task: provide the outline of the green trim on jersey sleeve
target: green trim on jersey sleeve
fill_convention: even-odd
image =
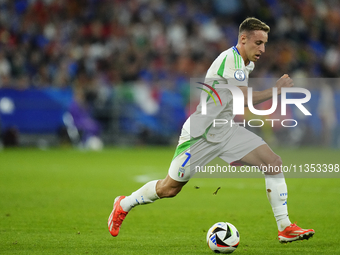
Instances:
[[[200,138],[201,140],[201,136],[196,138],[191,138],[191,139],[177,146],[174,156],[172,160],[173,160],[179,155],[185,151],[189,148],[190,148],[190,146],[195,144]]]
[[[218,70],[217,74],[221,76],[222,78],[223,76],[225,67],[225,63],[226,61],[227,55],[226,55],[221,64]]]
[[[212,124],[206,129],[205,133],[201,136],[206,139],[208,138],[206,137],[212,125]]]
[[[235,69],[241,69],[242,66],[241,57],[235,50],[233,50],[234,58]]]

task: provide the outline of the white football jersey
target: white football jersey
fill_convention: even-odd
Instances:
[[[227,80],[233,80],[237,86],[248,86],[248,81],[249,74],[253,71],[255,64],[251,61],[246,67],[243,60],[236,47],[234,46],[223,52],[217,57],[208,70],[206,75],[206,79],[211,80],[217,80],[222,81],[219,83],[226,83]]]
[[[217,103],[209,96],[206,102],[207,112],[206,116],[202,114],[202,102],[199,103],[195,112],[188,118],[183,127],[186,130],[190,133],[191,137],[198,137],[203,135],[209,142],[220,142],[231,136],[234,130],[238,127],[236,124],[230,125],[234,118],[232,104],[233,106],[233,97],[230,91],[227,89],[216,88],[216,91],[219,95],[223,104]],[[236,47],[232,47],[222,53],[217,57],[208,70],[205,79],[205,83],[213,87],[217,84],[221,85],[226,84],[231,84],[237,86],[248,86],[248,80],[250,72],[254,69],[254,63],[250,62],[246,67],[244,62]],[[219,119],[228,120],[228,123],[224,125],[219,125],[213,126],[214,119]],[[210,91],[215,98],[216,95]],[[202,91],[202,93],[207,93],[206,91]]]

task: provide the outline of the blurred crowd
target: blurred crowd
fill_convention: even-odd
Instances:
[[[170,0],[72,0],[0,0],[0,65],[1,87],[15,86],[20,88],[54,86],[60,87],[71,86],[75,87],[79,86],[94,90],[99,86],[114,86],[121,83],[143,80],[155,87],[164,86],[170,89],[177,89],[183,81],[191,77],[203,76],[211,63],[219,53],[236,43],[238,26],[242,20],[248,16],[255,16],[266,22],[271,28],[267,50],[255,71],[253,76],[279,76],[285,72],[292,74],[298,72],[308,77],[338,77],[340,72],[340,48],[338,42],[340,38],[340,2],[331,0],[255,0]],[[160,85],[161,80],[168,81]]]
[[[157,101],[160,93],[165,90],[184,95],[191,77],[200,77],[204,76],[212,61],[223,51],[236,44],[239,24],[247,17],[254,16],[267,23],[271,28],[265,54],[261,58],[251,77],[279,77],[285,72],[294,77],[339,77],[340,71],[340,2],[333,0],[187,0],[12,0],[0,0],[0,88],[9,88],[25,89],[31,87],[42,88],[51,86],[60,88],[71,87],[83,103],[90,103],[96,100],[107,101],[113,88],[133,84],[144,84],[151,92],[152,98]]]

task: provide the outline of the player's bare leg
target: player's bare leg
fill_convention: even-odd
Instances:
[[[177,195],[181,190],[182,188],[187,182],[179,182],[175,180],[173,180],[168,174],[165,179],[161,180],[158,181],[156,187],[156,192],[159,197],[160,198],[173,197]]]
[[[315,231],[312,229],[303,229],[294,224],[291,223],[288,216],[287,201],[287,187],[284,176],[281,170],[282,162],[281,158],[272,151],[268,145],[265,144],[260,146],[236,162],[242,164],[261,167],[260,168],[264,171],[265,177],[267,197],[272,207],[273,212],[277,222],[280,242],[289,242],[304,239],[308,239],[314,235]]]
[[[281,171],[276,172],[274,171],[273,171],[277,165],[278,167],[282,165],[282,161],[280,157],[281,156],[279,156],[273,152],[267,144],[263,144],[252,151],[242,158],[242,159],[236,162],[246,165],[256,166],[261,167],[265,166],[269,170],[264,174],[271,175],[275,175],[281,173]],[[275,167],[273,168],[268,168],[269,165]]]
[[[173,180],[168,174],[165,179],[161,180],[157,180],[151,181],[147,183],[129,196],[120,196],[115,199],[112,212],[111,213],[108,220],[108,227],[110,232],[112,236],[118,236],[120,228],[123,221],[130,210],[137,205],[141,205],[151,203],[161,198],[174,197],[180,192],[182,188],[187,182],[180,182]]]

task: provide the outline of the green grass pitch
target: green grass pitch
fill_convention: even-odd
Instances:
[[[234,224],[240,232],[240,245],[233,254],[340,254],[339,241],[340,217],[340,178],[286,178],[289,193],[288,207],[291,220],[304,228],[314,228],[316,232],[315,236],[309,240],[283,244],[278,243],[276,224],[265,191],[264,178],[239,179],[231,178],[193,178],[176,198],[159,200],[153,204],[136,207],[130,213],[122,226],[119,236],[114,239],[109,233],[107,227],[107,219],[112,209],[112,202],[117,195],[127,195],[151,179],[159,179],[165,177],[175,148],[151,147],[142,148],[113,148],[98,152],[87,152],[68,149],[55,149],[44,151],[36,149],[12,149],[0,151],[0,254],[179,254],[212,254],[205,241],[207,230],[217,221],[228,221]],[[310,149],[278,149],[274,151],[282,157],[284,164],[318,163],[339,164],[339,150]],[[220,186],[217,196],[212,194]]]

